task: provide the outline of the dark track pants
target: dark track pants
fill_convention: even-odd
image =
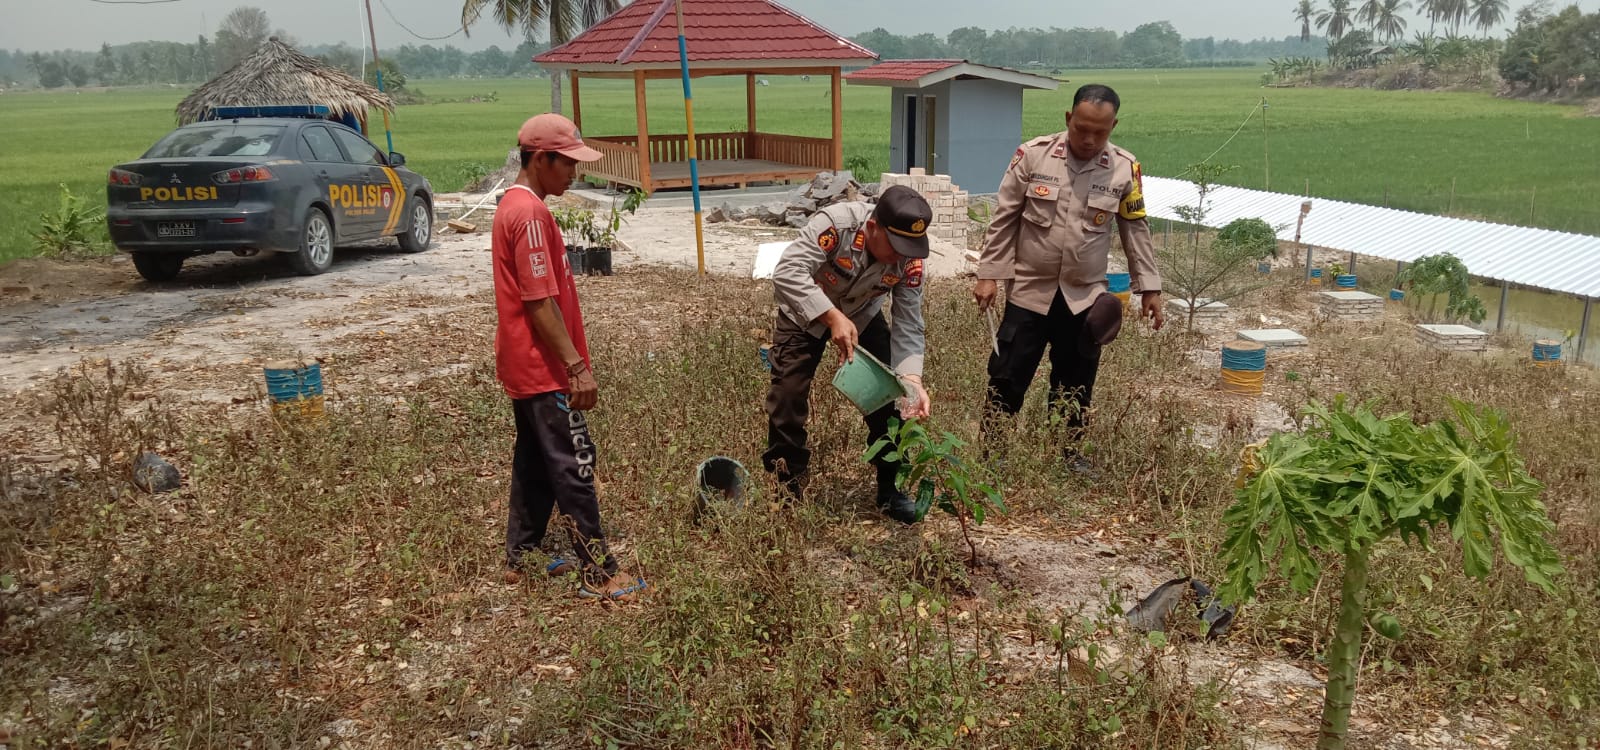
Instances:
[[[517,433],[514,450],[506,544],[507,565],[516,568],[525,552],[537,549],[543,541],[553,509],[572,519],[575,531],[573,538],[574,551],[589,577],[614,575],[618,566],[610,555],[602,532],[594,476],[596,453],[584,412],[568,409],[565,395],[554,392],[512,401]]]

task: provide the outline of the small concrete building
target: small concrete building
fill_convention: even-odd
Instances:
[[[1055,90],[1060,83],[1052,78],[958,60],[889,60],[845,75],[847,84],[891,87],[890,172],[905,173],[919,166],[931,174],[949,175],[954,183],[970,193],[996,193],[1005,168],[1022,140],[1023,91],[1027,89]]]

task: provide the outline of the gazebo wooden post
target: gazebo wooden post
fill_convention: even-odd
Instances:
[[[582,127],[581,98],[580,96],[579,81],[580,76],[577,69],[572,69],[569,73],[571,93],[573,117],[572,118],[574,123],[581,133]]]
[[[750,159],[755,159],[755,147],[757,127],[756,108],[756,74],[752,72],[746,74],[747,112],[747,128],[743,158]]]
[[[834,67],[831,72],[832,128],[832,168],[835,172],[843,168],[842,148],[842,88],[841,84],[842,68]]]
[[[637,122],[637,145],[639,160],[639,177],[641,184],[641,189],[648,193],[654,192],[651,177],[651,161],[649,145],[647,103],[645,87],[646,79],[644,70],[635,70],[634,76]]]

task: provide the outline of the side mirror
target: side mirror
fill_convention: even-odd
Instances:
[[[389,152],[388,159],[390,166],[399,167],[404,166],[406,162],[404,155],[398,152]]]

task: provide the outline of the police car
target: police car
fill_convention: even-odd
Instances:
[[[112,244],[131,255],[138,272],[150,282],[175,279],[187,258],[225,250],[243,256],[265,251],[282,254],[295,271],[308,275],[323,273],[331,266],[336,245],[393,236],[405,252],[425,251],[432,239],[433,208],[431,184],[405,167],[400,153],[385,154],[347,123],[330,119],[325,106],[215,107],[205,119],[173,130],[137,160],[115,166],[108,172],[107,219]]]

